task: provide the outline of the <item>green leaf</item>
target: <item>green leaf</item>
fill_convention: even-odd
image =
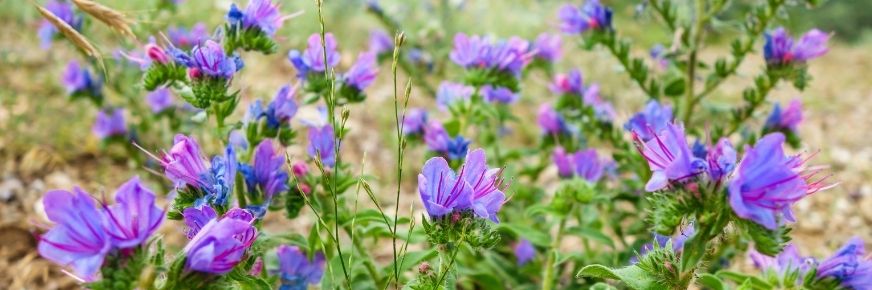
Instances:
[[[538,246],[547,247],[549,246],[551,239],[549,235],[539,230],[529,226],[525,225],[504,222],[499,224],[497,229],[500,230],[504,229],[512,232],[518,236],[520,236],[528,240],[532,243]]]
[[[602,265],[595,264],[586,266],[579,271],[576,276],[579,277],[587,277],[618,280],[622,282],[627,286],[633,289],[642,290],[653,289],[667,289],[667,287],[659,283],[651,277],[643,270],[636,266],[629,266],[618,269],[612,269]]]
[[[747,289],[766,290],[775,288],[771,284],[757,277],[735,272],[729,271],[719,271],[714,275],[724,280],[732,281],[736,283],[743,283],[743,285],[736,289]],[[748,288],[743,288],[746,284]]]
[[[685,93],[686,85],[686,81],[682,78],[676,78],[668,83],[664,89],[664,94],[668,96],[679,96]]]
[[[697,276],[697,283],[702,286],[712,290],[727,290],[726,286],[722,280],[718,277],[708,273],[703,273]]]

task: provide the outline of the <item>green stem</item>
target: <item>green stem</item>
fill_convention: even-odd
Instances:
[[[456,289],[456,270],[454,267],[454,263],[457,255],[462,244],[463,240],[461,239],[459,243],[455,245],[450,244],[446,245],[446,248],[452,248],[449,256],[449,249],[440,250],[438,251],[439,255],[439,270],[440,276],[434,287],[444,286],[446,290],[452,290]]]
[[[548,255],[546,262],[544,265],[544,270],[541,290],[550,290],[554,288],[555,284],[555,278],[557,265],[556,264],[556,257],[559,253],[559,248],[562,240],[563,234],[568,218],[567,218],[575,206],[571,205],[566,217],[562,217],[558,227],[556,235],[551,244],[551,251]]]
[[[691,31],[692,39],[687,67],[685,96],[684,105],[684,109],[682,113],[683,117],[683,121],[685,125],[690,125],[690,123],[696,101],[694,101],[695,95],[695,91],[696,69],[698,60],[697,56],[704,32],[703,30],[706,19],[705,4],[705,0],[695,0],[695,14],[694,12],[695,20],[694,25]]]
[[[734,74],[738,68],[743,62],[748,53],[752,50],[757,39],[759,39],[768,25],[774,18],[778,10],[785,2],[785,0],[770,0],[768,9],[757,20],[750,29],[750,33],[745,41],[733,53],[734,57],[733,61],[728,63],[722,75],[714,75],[706,84],[702,91],[694,97],[694,102],[698,102],[717,88],[730,76]]]

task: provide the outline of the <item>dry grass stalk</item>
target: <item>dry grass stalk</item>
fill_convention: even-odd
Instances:
[[[88,0],[71,0],[78,8],[102,22],[120,33],[133,39],[137,39],[130,27],[129,22],[124,14],[94,1]]]
[[[40,14],[51,23],[68,39],[77,47],[88,56],[101,59],[99,51],[81,34],[64,21],[43,7],[35,3],[34,3]]]
[[[32,2],[42,16],[51,23],[69,40],[87,56],[95,58],[99,62],[105,76],[106,68],[102,56],[95,46],[93,45],[81,34],[64,21],[43,7],[33,2]]]

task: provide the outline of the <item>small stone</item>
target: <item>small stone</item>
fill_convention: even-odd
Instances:
[[[24,189],[22,182],[16,178],[6,178],[0,185],[0,200],[4,201],[8,201],[14,196],[22,193]]]

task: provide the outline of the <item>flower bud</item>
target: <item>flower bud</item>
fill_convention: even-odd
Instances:
[[[146,44],[145,48],[147,56],[153,61],[161,64],[165,64],[169,63],[170,59],[164,49],[157,45],[150,43]]]
[[[294,164],[293,163],[292,170],[294,175],[299,178],[305,177],[308,173],[308,167],[306,163],[301,161],[299,161]]]
[[[431,267],[428,262],[423,262],[419,265],[418,270],[420,274],[427,274],[430,272],[431,268]]]

